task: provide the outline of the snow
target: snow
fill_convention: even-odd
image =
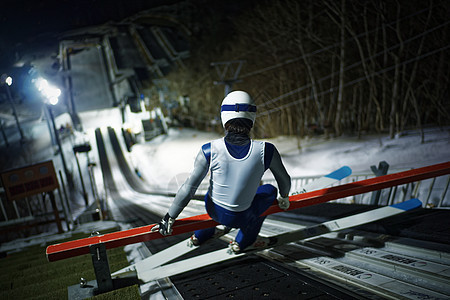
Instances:
[[[403,136],[392,139],[385,135],[372,135],[361,138],[353,137],[341,137],[333,139],[315,138],[305,140],[302,144],[302,150],[294,149],[292,141],[282,139],[279,147],[288,170],[292,176],[319,175],[326,173],[343,165],[347,165],[351,167],[354,173],[360,173],[369,172],[371,165],[377,165],[381,161],[386,161],[390,166],[390,170],[397,170],[421,167],[450,160],[449,144],[450,140],[450,133],[448,128],[443,130],[437,129],[429,129],[425,135],[425,142],[421,144],[419,132],[410,132]],[[278,146],[279,139],[275,139],[274,144]],[[290,149],[285,146],[291,144]]]
[[[326,139],[321,137],[306,138],[300,141],[300,150],[296,138],[283,136],[265,140],[274,144],[280,153],[284,164],[291,177],[316,176],[328,173],[344,165],[351,167],[354,174],[371,174],[370,165],[378,166],[379,162],[386,161],[390,166],[389,171],[410,169],[450,161],[450,128],[430,128],[425,131],[425,142],[421,144],[421,138],[418,131],[409,131],[393,139],[384,134],[364,136],[360,139],[350,136]],[[130,155],[133,165],[139,168],[145,180],[161,187],[168,187],[182,184],[192,170],[195,158],[202,145],[216,138],[223,137],[219,134],[199,131],[191,129],[175,129],[171,128],[167,135],[161,136],[147,143],[135,145]],[[272,178],[270,172],[266,172],[265,178]]]
[[[193,168],[195,159],[202,145],[221,136],[215,133],[203,132],[191,129],[175,129],[171,128],[168,134],[160,136],[149,142],[144,144],[137,144],[132,147],[131,160],[133,165],[138,168],[145,180],[152,184],[171,191],[176,191],[189,175]]]
[[[0,252],[8,252],[9,254],[22,251],[22,249],[27,247],[39,245],[41,247],[45,246],[52,242],[64,239],[69,239],[74,235],[80,233],[85,233],[88,237],[93,231],[97,231],[108,230],[117,227],[117,223],[113,221],[97,221],[93,222],[82,224],[78,226],[73,230],[62,233],[49,232],[45,232],[40,234],[27,237],[23,238],[19,238],[12,241],[3,243],[0,247]]]

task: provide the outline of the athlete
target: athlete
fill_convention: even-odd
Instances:
[[[227,135],[223,138],[217,139],[203,145],[196,157],[193,171],[177,193],[173,203],[164,217],[151,231],[159,230],[162,235],[170,235],[176,218],[187,205],[205,176],[210,172],[210,184],[205,199],[206,211],[213,220],[229,228],[239,228],[239,232],[230,246],[233,251],[238,253],[255,242],[265,217],[261,215],[277,200],[278,206],[285,210],[289,208],[289,200],[288,196],[291,185],[291,180],[283,164],[279,153],[273,144],[266,142],[251,140],[249,135],[256,118],[256,106],[249,94],[243,91],[233,91],[224,98],[221,107],[221,120]],[[215,227],[196,231],[191,238],[191,242],[195,245],[200,245],[214,235]],[[267,169],[271,170],[276,180],[279,190],[279,196],[277,189],[270,184],[260,185],[262,176]]]

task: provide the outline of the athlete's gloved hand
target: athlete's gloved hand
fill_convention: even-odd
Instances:
[[[290,206],[289,197],[283,197],[281,196],[277,198],[278,204],[279,207],[284,210],[287,210],[289,207]]]
[[[172,227],[175,221],[175,219],[170,217],[171,216],[167,213],[163,218],[158,224],[151,228],[151,232],[154,232],[159,230],[160,233],[165,236],[173,234],[172,233]]]

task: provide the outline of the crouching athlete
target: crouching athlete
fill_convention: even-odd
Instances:
[[[239,229],[237,236],[230,246],[234,252],[239,252],[254,243],[262,226],[265,216],[261,216],[276,200],[280,208],[285,210],[289,208],[289,201],[288,196],[291,185],[291,180],[283,164],[279,153],[273,144],[250,139],[249,135],[254,123],[256,115],[256,106],[250,95],[243,91],[233,91],[224,98],[221,108],[221,119],[226,132],[226,136],[203,145],[196,157],[193,171],[177,193],[173,203],[165,216],[151,231],[159,230],[162,235],[170,235],[176,218],[187,205],[206,175],[210,170],[210,183],[208,191],[205,197],[205,204],[207,212],[212,219],[226,227]],[[190,241],[195,245],[200,245],[214,235],[215,227],[196,231]],[[270,184],[260,185],[261,178],[267,169],[271,170],[276,180],[279,190],[279,196],[276,188]]]

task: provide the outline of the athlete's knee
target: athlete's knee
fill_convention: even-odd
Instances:
[[[257,190],[257,194],[260,194],[275,195],[276,197],[277,193],[277,188],[270,184],[266,184],[259,186]]]

